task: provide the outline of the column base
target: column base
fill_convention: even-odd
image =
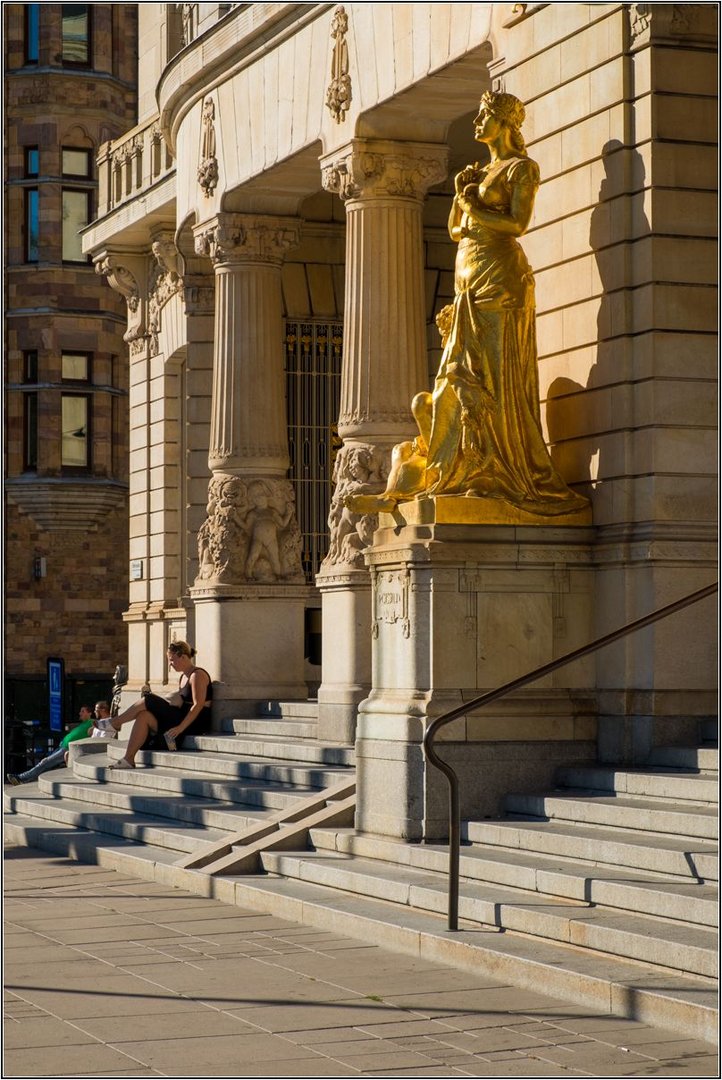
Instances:
[[[273,699],[288,700],[307,698],[304,657],[304,612],[307,587],[217,586],[190,590],[195,607],[197,649],[213,681],[214,699],[213,705],[214,725],[223,719],[236,715],[239,708],[247,714],[249,705]]]
[[[358,703],[368,695],[371,685],[371,588],[368,570],[348,570],[344,573],[320,573],[317,577],[317,585],[322,595],[322,682],[318,692],[318,739],[322,742],[353,744],[356,733]]]

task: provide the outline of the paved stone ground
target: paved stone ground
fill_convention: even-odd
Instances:
[[[24,848],[8,847],[5,853],[5,974],[4,1077],[336,1077],[719,1076],[717,1054],[710,1045],[509,986],[311,928]]]

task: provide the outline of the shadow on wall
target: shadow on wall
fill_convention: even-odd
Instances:
[[[645,168],[641,154],[617,140],[611,140],[601,149],[605,175],[600,186],[598,200],[591,214],[589,245],[595,254],[601,287],[600,303],[597,316],[596,357],[585,386],[567,377],[556,378],[548,388],[546,416],[552,459],[559,472],[580,491],[595,502],[595,490],[607,480],[630,473],[626,443],[617,434],[624,430],[631,432],[633,423],[634,365],[630,340],[633,270],[636,244],[652,233],[644,209],[645,187]]]

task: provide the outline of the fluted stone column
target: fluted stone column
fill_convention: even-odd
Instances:
[[[207,517],[198,534],[199,571],[192,593],[196,610],[196,636],[212,676],[218,681],[216,716],[237,712],[240,703],[278,697],[305,697],[303,634],[305,588],[301,562],[301,537],[296,518],[293,489],[286,475],[289,466],[282,342],[283,336],[281,269],[284,253],[299,241],[300,223],[295,219],[257,215],[223,214],[194,230],[196,252],[211,258],[215,273],[215,326],[209,464],[212,474],[208,491]]]
[[[322,161],[324,188],[339,195],[345,204],[347,217],[344,340],[339,431],[344,443],[337,457],[334,474],[335,489],[330,512],[330,549],[317,580],[323,602],[323,681],[319,693],[319,738],[347,742],[354,741],[357,703],[367,695],[371,681],[371,624],[370,579],[362,557],[377,525],[377,515],[355,515],[343,506],[343,497],[357,490],[378,491],[384,490],[392,446],[416,432],[409,407],[414,394],[428,387],[422,215],[426,191],[445,177],[448,148],[434,144],[358,139]]]

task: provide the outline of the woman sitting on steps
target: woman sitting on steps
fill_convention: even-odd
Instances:
[[[213,689],[209,674],[203,669],[195,667],[193,660],[196,651],[186,641],[176,641],[169,644],[167,656],[170,667],[180,673],[178,694],[179,704],[174,704],[155,694],[147,694],[111,722],[118,732],[124,723],[134,722],[124,757],[109,767],[110,771],[135,768],[135,755],[156,735],[163,735],[168,749],[180,747],[186,734],[201,734],[210,730]]]

